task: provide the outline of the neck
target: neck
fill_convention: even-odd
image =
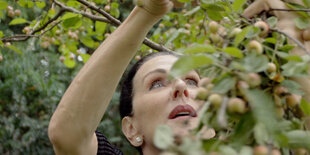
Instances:
[[[156,148],[152,145],[153,146],[145,145],[142,149],[143,155],[159,155],[160,154],[160,150]]]

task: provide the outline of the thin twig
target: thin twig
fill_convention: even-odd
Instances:
[[[272,31],[277,32],[286,36],[290,39],[292,40],[300,47],[309,55],[310,55],[310,51],[308,50],[307,49],[300,41],[291,36],[285,32],[281,31],[277,29],[269,29]]]
[[[271,11],[288,11],[286,12],[296,11],[309,12],[310,12],[310,9],[284,9],[276,8],[272,8],[268,10]]]
[[[122,25],[121,24],[121,22],[117,19],[115,18],[105,11],[98,7],[93,5],[90,3],[84,0],[76,0],[79,2],[89,8],[96,11],[97,12],[105,17],[109,20],[110,20],[111,24],[115,25],[116,26]],[[162,51],[171,51],[169,52],[173,51],[161,45],[154,42],[147,38],[145,38],[143,42],[146,45],[155,50]]]
[[[115,18],[111,15],[105,11],[100,8],[96,6],[91,4],[91,3],[84,0],[76,0],[79,2],[89,8],[93,10],[94,10],[102,15],[108,19],[113,25],[118,26],[122,23],[117,19]]]
[[[83,12],[77,10],[71,7],[69,7],[60,2],[59,2],[56,0],[54,0],[54,3],[63,9],[63,10],[71,12],[78,14],[80,14],[85,17],[98,21],[100,21],[112,24],[107,18],[99,16],[97,16]]]
[[[1,39],[0,40],[4,42],[10,42],[25,41],[29,39],[31,37],[36,37],[35,33],[39,32],[47,27],[51,23],[54,21],[55,21],[65,12],[64,10],[60,10],[55,16],[44,24],[44,25],[39,28],[35,30],[30,32],[30,33],[26,35],[22,34],[18,34],[13,36],[6,37]],[[53,27],[60,23],[59,21],[56,25],[52,26]]]

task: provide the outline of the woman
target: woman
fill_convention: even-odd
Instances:
[[[75,78],[67,90],[57,108],[51,119],[49,127],[49,137],[52,143],[56,154],[96,154],[98,150],[102,151],[101,142],[105,143],[100,134],[95,133],[97,127],[109,103],[119,81],[124,71],[148,32],[156,22],[157,23],[171,8],[174,4],[168,0],[145,0],[137,3],[144,5],[141,7],[135,7],[129,16],[117,30],[108,38],[102,43]],[[170,126],[176,134],[186,134],[189,128],[193,127],[197,119],[198,110],[201,104],[193,100],[197,91],[199,79],[199,75],[193,71],[189,73],[185,76],[171,81],[166,80],[169,71],[172,65],[177,59],[176,55],[168,53],[148,57],[137,68],[137,72],[132,74],[132,84],[125,84],[128,88],[123,89],[122,94],[129,94],[122,98],[122,129],[124,134],[132,145],[141,149],[144,154],[158,154],[159,150],[154,147],[153,142],[153,137],[156,126],[160,124],[166,124]],[[107,150],[104,151],[116,154],[120,152],[109,146],[105,146]],[[190,124],[188,127],[184,128],[184,120],[189,120]],[[125,105],[130,105],[132,101],[132,110]]]

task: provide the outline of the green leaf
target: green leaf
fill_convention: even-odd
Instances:
[[[94,48],[95,44],[94,40],[89,36],[84,36],[86,37],[81,37],[80,39],[82,43],[91,48]]]
[[[240,155],[252,155],[253,153],[253,151],[251,147],[247,146],[243,146],[240,151]]]
[[[228,146],[220,146],[219,151],[220,149],[221,155],[238,155],[238,152],[237,154],[236,149],[235,151],[232,147]]]
[[[302,0],[305,6],[309,8],[310,6],[310,0]]]
[[[288,8],[293,9],[307,9],[305,7],[296,3],[285,3]],[[307,18],[308,17],[310,16],[305,12],[301,11],[296,11],[298,14],[302,16]]]
[[[236,81],[237,81],[235,77],[229,76],[227,76],[225,77],[216,83],[215,84],[215,85],[212,90],[213,91],[221,94],[225,94],[226,93],[230,90],[236,85]]]
[[[267,38],[266,37],[265,42],[273,44],[276,44],[277,42],[278,41],[274,38]]]
[[[240,120],[236,126],[232,136],[231,137],[232,146],[239,147],[237,146],[241,146],[245,144],[246,144],[250,136],[252,135],[254,126],[255,125],[255,121],[253,117],[250,113],[246,113]]]
[[[253,54],[251,54],[247,56],[243,59],[243,65],[246,71],[249,72],[258,72],[265,71],[268,67],[268,62],[269,62],[267,57],[263,55],[255,55],[254,51]]]
[[[228,47],[222,50],[232,56],[239,58],[243,58],[243,55],[242,51],[237,48],[232,47]]]
[[[215,21],[219,21],[223,19],[224,18],[221,12],[212,10],[206,10],[207,13],[210,19]]]
[[[249,26],[247,27],[243,29],[242,28],[242,32],[238,33],[236,37],[235,36],[234,45],[236,47],[244,40],[246,36],[251,30],[252,28],[253,30],[253,26]]]
[[[26,20],[22,18],[15,18],[17,19],[13,19],[9,24],[10,25],[14,25],[27,23],[27,20]]]
[[[159,148],[160,149],[167,149],[168,147],[173,145],[174,140],[172,131],[169,126],[165,125],[160,125],[156,128],[154,136],[154,142],[155,146]]]
[[[301,88],[300,84],[292,80],[285,80],[281,82],[281,85],[288,89],[289,92],[295,94],[299,95],[303,95],[305,93],[299,89]]]
[[[274,16],[271,16],[273,17],[269,17],[267,20],[267,24],[268,22],[269,27],[274,28],[275,28],[278,21],[278,18]]]
[[[225,11],[225,10],[222,6],[215,4],[208,4],[202,3],[201,7],[206,10],[217,12],[221,11]]]
[[[65,61],[64,59],[64,64],[69,68],[74,68],[76,64],[75,60],[71,60],[70,58],[66,57]]]
[[[303,17],[299,17],[294,20],[296,25],[299,29],[307,29],[308,28],[310,23],[309,22],[308,18]]]
[[[310,103],[309,103],[304,99],[302,99],[301,102],[300,107],[304,113],[305,114],[308,116],[310,116]]]
[[[178,59],[178,61],[173,64],[170,74],[170,76],[174,77],[178,77],[187,73],[190,71],[198,68],[212,63],[213,61],[211,58],[205,55],[194,55],[190,56],[184,56]]]
[[[75,8],[80,6],[80,4],[75,0],[70,0],[66,3],[67,5],[67,6],[71,7],[75,7]]]
[[[308,76],[308,69],[309,67],[307,62],[303,62],[289,61],[289,62],[281,66],[281,67],[283,70],[282,75],[292,77],[304,76]]]
[[[193,9],[185,13],[184,16],[191,16],[192,15],[201,9],[200,6],[198,6]]]
[[[284,51],[287,52],[291,50],[297,46],[293,45],[291,45],[287,44],[279,48],[280,51]]]
[[[303,148],[308,149],[306,150],[310,151],[310,135],[309,131],[295,130],[294,131],[290,131],[285,134],[289,140],[289,147],[294,149]]]
[[[182,3],[187,3],[191,1],[192,0],[177,0]]]
[[[18,3],[20,6],[27,8],[32,8],[34,5],[33,1],[27,0],[19,0]]]
[[[183,49],[181,49],[181,52],[185,54],[193,54],[206,52],[208,53],[212,53],[216,52],[216,50],[214,46],[207,44],[195,44],[191,46]]]
[[[268,136],[266,127],[261,123],[257,123],[254,128],[254,136],[256,141],[259,145],[263,145],[266,141],[267,142],[269,137]]]
[[[248,0],[235,0],[232,5],[233,11],[237,12],[241,11],[243,6],[247,1]]]
[[[4,36],[3,31],[0,31],[0,38],[2,38]]]
[[[72,13],[67,13],[62,17],[63,21],[62,25],[67,29],[68,28],[73,28],[73,29],[81,27],[82,24],[81,15]]]
[[[8,46],[7,47],[12,50],[21,55],[23,54],[21,50],[20,50],[16,47],[12,45]]]
[[[96,21],[95,25],[96,33],[97,33],[102,35],[105,31],[107,26],[107,23],[103,22]]]
[[[0,1],[0,10],[3,10],[7,8],[8,4],[8,3],[4,1]]]
[[[278,129],[275,112],[275,109],[274,104],[271,98],[271,97],[261,90],[257,89],[253,89],[249,90],[245,90],[245,95],[249,102],[253,115],[254,118],[256,119],[257,123],[261,123],[267,130],[270,136],[275,133]]]
[[[43,1],[35,1],[36,6],[42,9],[46,6],[45,2]]]
[[[88,54],[81,54],[81,56],[83,60],[84,63],[86,63],[90,57],[90,55]]]

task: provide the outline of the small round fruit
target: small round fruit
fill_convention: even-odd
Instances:
[[[261,31],[259,35],[261,37],[266,37],[268,35],[269,27],[267,23],[263,21],[259,21],[255,23],[254,26],[260,28]]]
[[[55,33],[56,35],[60,35],[61,34],[61,30],[56,30]]]
[[[238,81],[237,86],[238,89],[246,89],[250,88],[249,84],[247,82],[243,81]]]
[[[218,94],[211,94],[208,98],[209,101],[211,105],[212,105],[217,108],[220,107],[221,103],[222,105],[222,100],[223,100],[222,96],[221,96]]]
[[[0,55],[0,62],[3,61],[3,57],[4,56]]]
[[[11,6],[7,6],[6,10],[9,11],[13,11],[13,7]]]
[[[245,113],[246,109],[246,107],[245,103],[242,99],[238,98],[231,98],[230,100],[229,98],[228,105],[228,111],[234,113],[238,113],[242,114]]]
[[[63,55],[59,57],[59,60],[62,62],[66,61],[65,60],[65,55],[64,57]]]
[[[222,41],[224,39],[220,38],[222,37],[217,34],[212,33],[210,36],[210,37],[213,42],[214,43],[218,43]]]
[[[209,24],[209,28],[211,33],[217,33],[219,26],[217,22],[213,21],[212,20]]]
[[[72,60],[74,60],[75,56],[73,53],[70,53],[69,59]]]
[[[263,46],[258,41],[254,40],[252,40],[248,45],[248,50],[251,51],[253,50],[254,51],[258,54],[262,54],[263,52]]]
[[[106,5],[104,8],[105,11],[109,12],[111,8],[110,5]]]
[[[187,23],[183,26],[187,29],[190,29],[191,27],[192,26],[188,23]]]
[[[305,41],[310,41],[310,29],[307,29],[303,31],[302,34],[302,39]]]
[[[234,28],[231,33],[230,36],[233,37],[237,35],[241,32],[242,32],[242,29],[238,28]]]
[[[15,16],[15,14],[13,10],[11,12],[11,10],[7,12],[8,16],[12,18],[16,17]]]
[[[289,107],[293,108],[294,107],[301,102],[301,96],[300,95],[292,94],[288,96],[286,96],[286,102]]]
[[[251,88],[259,86],[261,83],[261,77],[256,73],[248,73],[246,79],[247,82]]]
[[[40,47],[45,49],[49,47],[50,45],[51,44],[47,41],[43,41],[45,42],[41,42]]]
[[[198,92],[196,96],[196,99],[201,100],[206,100],[208,96],[208,92],[207,89],[200,87],[199,89],[198,87]]]
[[[165,26],[165,25],[161,23],[160,22],[159,27],[163,29]]]
[[[142,58],[141,57],[140,55],[136,55],[134,59],[137,61],[138,61]]]
[[[268,148],[265,146],[258,146],[254,147],[254,155],[268,155]]]
[[[31,30],[29,27],[24,27],[23,31],[25,34],[29,34]]]
[[[276,68],[277,69],[275,64],[273,63],[268,63],[268,65],[267,72],[272,73],[276,72]]]
[[[207,88],[207,87],[211,82],[212,81],[211,78],[202,78],[199,82],[199,86]]]
[[[274,91],[275,94],[281,96],[286,94],[287,92],[288,94],[288,89],[285,87],[281,86],[277,86]]]
[[[18,9],[14,11],[15,16],[20,16],[21,14],[21,10]]]
[[[6,47],[11,46],[11,43],[10,42],[6,42],[5,45]]]

